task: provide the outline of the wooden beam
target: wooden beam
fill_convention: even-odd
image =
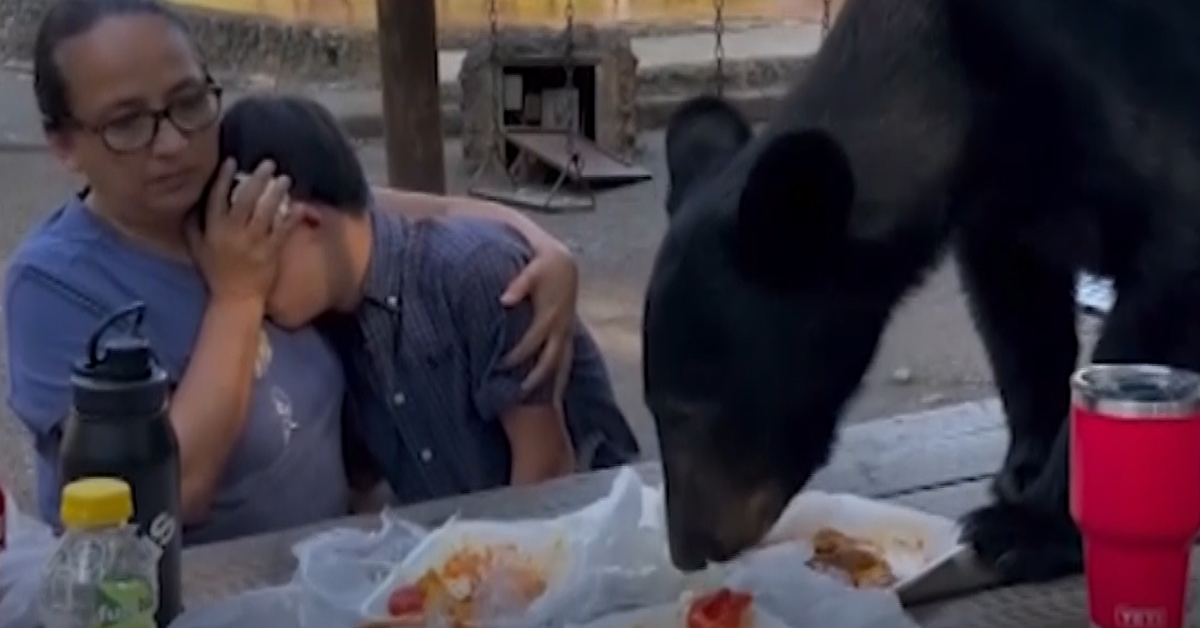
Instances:
[[[386,154],[389,184],[394,187],[443,195],[446,191],[437,38],[436,0],[376,0]]]

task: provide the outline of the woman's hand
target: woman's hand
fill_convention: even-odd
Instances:
[[[188,225],[188,240],[191,253],[206,280],[213,300],[264,301],[276,278],[280,250],[296,219],[287,209],[287,196],[291,181],[286,176],[274,177],[275,165],[269,161],[262,162],[250,176],[234,186],[236,164],[228,159],[221,167],[210,191],[203,230],[194,222]]]
[[[534,388],[556,374],[560,376],[569,366],[573,338],[578,290],[578,269],[569,251],[563,244],[551,238],[544,238],[530,243],[534,253],[533,259],[509,285],[501,297],[501,302],[506,306],[513,306],[527,298],[531,300],[534,312],[533,322],[525,335],[505,358],[507,364],[511,365],[529,359],[541,350],[536,364],[521,386],[526,390]]]

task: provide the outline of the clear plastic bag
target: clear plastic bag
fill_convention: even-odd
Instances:
[[[804,566],[811,552],[795,544],[784,544],[758,550],[738,560],[732,565],[726,582],[728,586],[754,594],[756,603],[772,615],[795,628],[810,626],[836,626],[840,628],[918,628],[917,624],[907,615],[893,591],[879,589],[856,589],[845,585],[835,579],[820,575]]]
[[[299,563],[291,585],[302,594],[297,608],[300,628],[334,628],[354,626],[363,620],[362,603],[397,566],[403,562],[428,534],[425,529],[385,513],[379,530],[371,532],[350,528],[335,529],[309,538],[297,544],[293,551]]]
[[[274,628],[351,628],[361,623],[360,607],[363,597],[378,586],[378,582],[416,546],[426,533],[422,528],[394,518],[384,513],[380,529],[373,531],[348,528],[338,528],[311,537],[297,544],[293,549],[298,565],[292,581],[284,586],[250,591],[222,600],[188,609],[171,624],[170,628],[259,628],[263,626]]]
[[[431,532],[385,514],[380,530],[336,529],[312,537],[296,545],[297,570],[289,586],[244,594],[218,603],[188,610],[170,628],[255,628],[269,617],[277,628],[355,628],[386,615],[386,596],[398,585],[410,582],[445,558],[447,550],[465,543],[507,543],[535,554],[560,546],[563,559],[543,594],[531,605],[515,606],[500,577],[492,583],[490,613],[478,618],[482,624],[498,628],[528,628],[591,620],[617,610],[673,602],[682,591],[686,578],[671,567],[659,518],[643,516],[643,503],[653,503],[654,496],[631,469],[621,471],[607,497],[559,518],[517,521],[471,521],[454,519]]]
[[[51,529],[39,521],[19,512],[16,504],[6,495],[6,549],[0,551],[0,628],[38,628],[39,623],[37,601],[41,578],[47,562],[57,547],[57,541]]]
[[[499,554],[506,570],[514,567],[536,573],[545,580],[545,589],[530,596],[527,589],[519,594],[511,588],[512,571],[505,571],[507,577],[484,578],[477,592],[472,623],[508,628],[560,625],[564,622],[585,620],[615,610],[626,597],[632,603],[641,602],[645,595],[636,585],[658,566],[656,553],[643,551],[646,542],[653,539],[653,532],[641,526],[644,487],[636,473],[626,468],[618,476],[608,496],[580,510],[552,519],[514,521],[452,520],[429,534],[420,545],[362,600],[361,614],[364,619],[379,619],[387,615],[387,598],[397,587],[414,583],[429,570],[440,570],[447,560],[464,549],[473,551],[483,548],[493,556]]]
[[[622,525],[613,527],[617,533],[609,538],[592,542],[594,550],[588,569],[590,581],[581,593],[577,611],[570,621],[577,622],[593,620],[615,612],[674,603],[684,591],[704,590],[720,583],[726,573],[727,565],[712,565],[705,571],[685,574],[676,569],[670,559],[662,488],[644,485],[634,472],[619,476],[612,493],[630,500],[636,492],[639,503],[637,519],[633,519],[634,507],[627,506],[615,513]]]

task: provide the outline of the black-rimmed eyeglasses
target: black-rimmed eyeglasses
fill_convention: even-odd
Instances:
[[[219,119],[221,110],[222,88],[210,82],[192,91],[177,95],[164,108],[126,114],[100,124],[88,125],[80,123],[79,127],[100,137],[105,146],[114,153],[130,153],[139,151],[151,145],[156,139],[164,120],[169,120],[176,130],[185,136],[207,129]]]

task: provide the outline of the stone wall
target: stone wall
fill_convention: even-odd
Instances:
[[[327,28],[194,10],[181,10],[221,82],[236,92],[240,88],[280,87],[313,95],[333,109],[353,136],[365,138],[378,137],[382,132],[382,120],[377,91],[379,78],[377,44],[373,31]],[[636,90],[636,102],[630,107],[629,124],[643,129],[660,127],[683,98],[710,90],[713,68],[708,58],[676,65],[640,66],[637,86],[627,85],[628,90]],[[755,121],[766,119],[785,89],[804,74],[810,59],[800,54],[775,57],[730,58],[726,60],[727,96]],[[53,0],[0,0],[0,61],[27,64],[38,23]],[[444,132],[459,136],[464,125],[459,105],[464,101],[457,76],[442,76]],[[620,32],[629,38],[707,28],[704,24],[686,24],[669,26],[619,25],[605,28],[606,32]],[[465,48],[486,40],[486,33],[462,31],[440,33],[442,49]],[[729,25],[732,32],[759,25],[746,22]]]
[[[197,41],[215,70],[243,74],[266,74],[283,80],[320,81],[375,86],[379,80],[378,46],[374,31],[355,28],[335,28],[181,7],[180,11],[185,17]],[[0,60],[29,60],[38,23],[53,0],[0,0]],[[650,36],[704,30],[711,27],[701,22],[663,25],[624,24],[615,26],[631,37]],[[486,34],[485,29],[441,29],[438,43],[443,50],[466,49]],[[759,25],[759,21],[743,21],[730,24],[729,30],[737,30]]]
[[[577,28],[574,39],[580,58],[599,60],[596,66],[596,93],[595,140],[600,147],[618,156],[631,157],[637,149],[638,125],[637,121],[638,61],[632,51],[629,36],[619,31],[583,26]],[[468,49],[460,71],[463,166],[471,172],[487,158],[494,142],[502,141],[497,129],[494,113],[498,75],[493,64],[491,44],[484,39]],[[510,60],[560,56],[564,46],[563,35],[558,31],[542,29],[507,29],[500,34],[496,56],[501,66]]]
[[[243,74],[265,74],[319,81],[348,82],[378,81],[378,45],[373,32],[350,29],[335,29],[306,25],[290,25],[272,19],[246,18],[204,10],[181,9],[195,40],[215,71]],[[0,0],[0,60],[30,60],[38,23],[54,0]]]

